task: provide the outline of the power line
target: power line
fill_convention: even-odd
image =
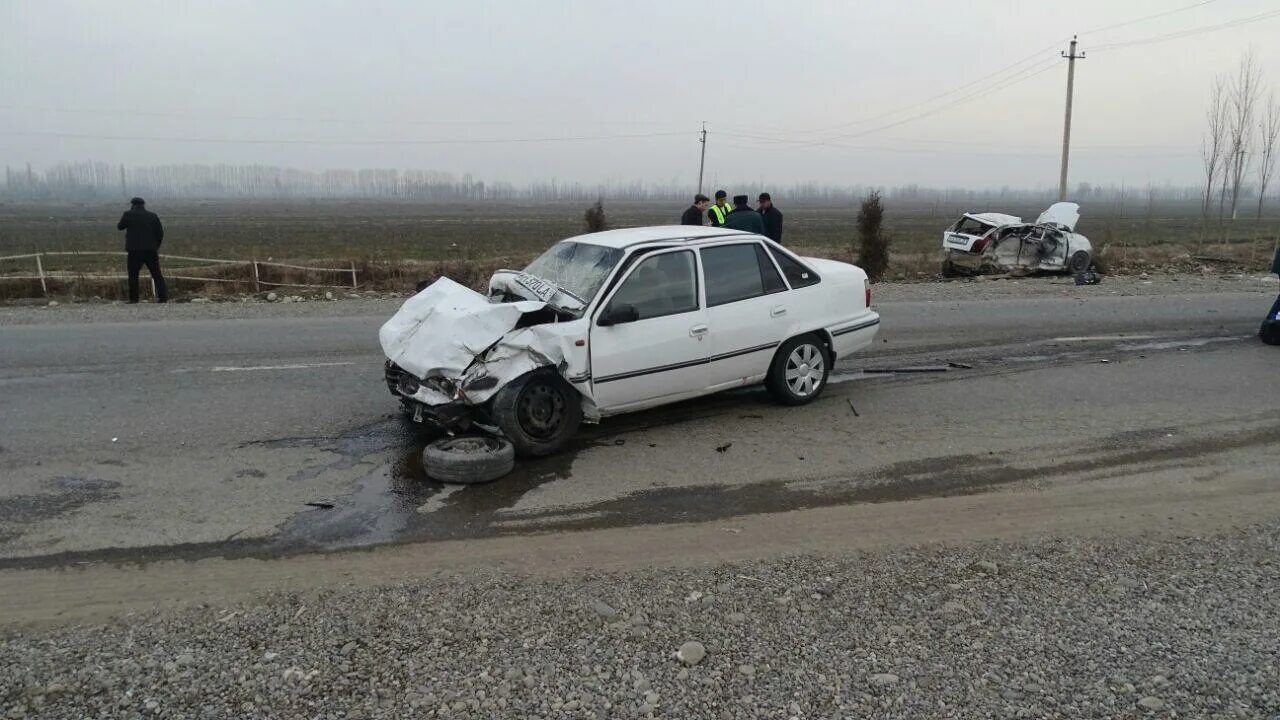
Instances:
[[[1159,18],[1204,6],[1218,1],[1216,0],[1200,0],[1202,1],[1185,6],[1110,25],[1098,28],[1095,28],[1079,33],[1085,35],[1096,34],[1136,24],[1150,20]]]
[[[1280,10],[1275,10],[1214,25],[1198,27],[1143,39],[1102,44],[1090,49],[1093,53],[1127,47],[1145,45],[1178,39],[1266,20],[1280,15]]]
[[[768,141],[790,145],[794,147],[823,146],[840,146],[837,140],[851,139],[893,128],[924,118],[979,97],[1013,86],[1051,69],[1061,62],[1061,58],[1050,58],[1024,69],[1019,73],[1004,79],[990,87],[967,95],[925,112],[882,125],[852,133],[843,134],[823,139],[809,140],[737,133],[735,137]]]
[[[326,140],[288,139],[211,138],[207,137],[174,137],[110,135],[35,131],[0,131],[1,135],[31,137],[44,137],[74,139],[155,142],[176,142],[220,144],[271,145],[340,145],[363,146],[396,145],[458,145],[481,144],[551,143],[682,136],[687,132],[646,133],[563,137],[455,139]]]

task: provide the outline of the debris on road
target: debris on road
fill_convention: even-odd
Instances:
[[[921,366],[917,367],[891,368],[873,368],[863,369],[862,372],[866,374],[898,374],[921,373],[934,373],[947,372],[950,368],[946,366]]]
[[[973,365],[951,361],[948,361],[947,364],[949,368],[958,369],[973,369]]]
[[[326,502],[306,502],[305,505],[317,508],[324,509],[332,509],[336,506],[334,504]]]
[[[715,447],[717,453],[724,453],[732,447],[733,443],[730,442],[720,446]]]
[[[861,417],[857,410],[853,403],[852,399],[848,399],[848,403],[851,410],[856,417]]]

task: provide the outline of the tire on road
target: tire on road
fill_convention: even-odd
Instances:
[[[1090,255],[1087,251],[1081,250],[1074,253],[1070,258],[1068,262],[1068,269],[1071,274],[1080,274],[1088,271],[1092,263]]]
[[[542,368],[525,374],[500,389],[492,401],[492,417],[520,457],[540,457],[550,455],[562,449],[577,432],[583,417],[581,399],[578,392],[553,368]]]
[[[816,334],[808,334],[793,338],[783,343],[773,360],[766,378],[766,387],[778,402],[787,405],[803,405],[816,399],[826,387],[831,368],[830,352],[824,340]]]
[[[1263,343],[1270,345],[1280,345],[1280,321],[1267,319],[1263,322],[1259,331],[1259,337]]]
[[[462,436],[441,439],[428,444],[423,451],[423,463],[427,476],[435,480],[447,483],[464,484],[484,483],[498,479],[511,472],[514,467],[514,447],[504,439],[486,436]]]

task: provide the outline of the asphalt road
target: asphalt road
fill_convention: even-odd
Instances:
[[[490,485],[458,488],[426,482],[419,463],[422,440],[400,417],[382,382],[376,331],[384,317],[287,318],[0,326],[0,567],[36,567],[109,560],[285,554],[420,539],[455,539],[565,529],[626,527],[1024,487],[1063,485],[1145,475],[1171,482],[1242,482],[1270,476],[1280,445],[1280,391],[1272,381],[1277,353],[1252,338],[1267,302],[1256,293],[884,303],[882,333],[872,351],[842,361],[824,398],[804,408],[778,408],[757,391],[741,391],[611,420],[585,430],[575,448],[556,458],[521,465],[514,474]],[[934,373],[862,373],[947,363],[972,366]]]

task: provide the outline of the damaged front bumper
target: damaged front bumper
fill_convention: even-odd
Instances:
[[[399,398],[415,423],[423,424],[448,432],[464,432],[476,426],[489,430],[492,425],[487,404],[476,405],[459,393],[443,378],[430,378],[424,382],[391,361],[387,360],[384,367],[384,376],[388,389],[393,396]]]
[[[443,277],[404,303],[400,310],[380,328],[379,337],[386,359],[385,373],[388,389],[403,401],[418,421],[432,423],[451,431],[468,429],[472,425],[490,425],[491,400],[503,387],[540,368],[553,368],[567,379],[587,366],[585,342],[577,342],[585,336],[586,320],[566,320],[542,301],[505,302],[482,295]],[[590,421],[599,415],[582,385],[573,385],[580,391],[584,416]]]

